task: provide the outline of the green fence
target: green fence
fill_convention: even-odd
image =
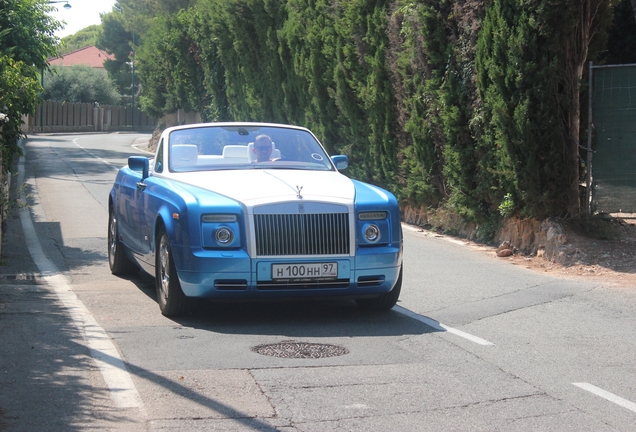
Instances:
[[[591,208],[593,213],[636,213],[636,65],[624,65],[590,66],[590,72],[593,77],[592,112],[594,143],[594,152],[592,160],[592,187]]]

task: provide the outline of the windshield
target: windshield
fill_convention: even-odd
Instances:
[[[170,170],[174,172],[183,172],[228,169],[264,169],[334,170],[332,163],[322,147],[312,135],[306,131],[282,127],[238,126],[207,126],[171,131],[169,138],[169,152]]]

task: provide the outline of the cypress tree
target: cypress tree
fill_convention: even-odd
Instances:
[[[476,63],[479,87],[484,103],[483,110],[484,134],[479,146],[485,157],[479,191],[484,200],[496,207],[506,200],[514,202],[516,212],[530,216],[542,217],[563,212],[563,189],[568,187],[567,161],[564,157],[565,140],[563,132],[560,93],[561,78],[555,29],[547,24],[562,12],[547,2],[541,2],[537,5],[521,1],[495,0],[487,10],[478,45]]]
[[[345,152],[349,154],[354,162],[351,172],[358,178],[382,185],[392,190],[397,189],[397,144],[392,132],[396,121],[391,107],[395,106],[385,55],[388,44],[387,30],[388,1],[376,0],[354,0],[338,5],[342,8],[335,26],[338,37],[334,80],[336,84],[335,102],[341,113],[341,119],[348,120],[340,124]]]
[[[140,99],[141,106],[148,114],[159,116],[166,112],[173,112],[180,108],[192,112],[203,112],[206,106],[210,103],[204,84],[204,75],[197,58],[198,52],[196,45],[188,33],[193,13],[193,9],[183,10],[176,14],[155,18],[145,38],[145,42],[137,53],[137,66],[144,91]]]
[[[587,59],[593,57],[596,39],[602,39],[608,21],[608,2],[601,0],[572,0],[565,2],[546,0],[531,4],[520,0],[494,0],[487,10],[479,40],[476,60],[479,88],[484,101],[483,117],[484,133],[480,146],[491,155],[488,178],[482,183],[489,187],[481,191],[488,201],[495,204],[511,199],[518,214],[539,218],[550,216],[577,216],[579,212],[579,165],[580,103],[581,84]]]
[[[334,81],[335,65],[335,32],[334,23],[336,15],[328,0],[288,0],[287,5],[287,19],[280,33],[281,43],[285,48],[293,72],[288,75],[292,79],[286,86],[286,94],[293,94],[297,105],[295,109],[297,122],[310,128],[323,142],[329,152],[334,153],[336,144],[341,142],[338,136],[338,113],[334,98],[335,90]]]
[[[287,105],[282,84],[287,82],[286,70],[280,60],[278,33],[285,20],[285,10],[282,0],[208,0],[200,3],[199,7],[205,12],[211,21],[217,47],[218,56],[225,69],[226,92],[232,117],[238,120],[255,121],[286,122],[288,118],[285,109]]]

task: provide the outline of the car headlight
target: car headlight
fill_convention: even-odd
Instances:
[[[231,249],[241,247],[241,227],[239,215],[227,213],[207,213],[201,215],[201,244],[204,248],[215,249]]]
[[[230,228],[226,227],[222,227],[218,229],[217,229],[215,233],[215,238],[216,242],[220,245],[226,245],[232,242],[234,238],[234,234],[232,230]]]
[[[375,243],[379,241],[381,237],[381,233],[380,229],[377,225],[373,224],[370,224],[365,226],[364,233],[364,239],[370,243]]]
[[[362,211],[357,214],[357,241],[359,246],[379,246],[384,244],[388,244],[391,240],[391,236],[389,220],[389,212],[382,210],[378,210],[376,211]]]

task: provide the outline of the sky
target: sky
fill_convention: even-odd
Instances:
[[[91,25],[101,23],[100,17],[100,13],[111,12],[116,0],[67,0],[71,6],[70,10],[63,7],[65,2],[51,4],[57,8],[57,12],[52,12],[51,15],[57,20],[66,22],[64,29],[56,32],[56,36],[60,38],[73,34],[82,29]]]

